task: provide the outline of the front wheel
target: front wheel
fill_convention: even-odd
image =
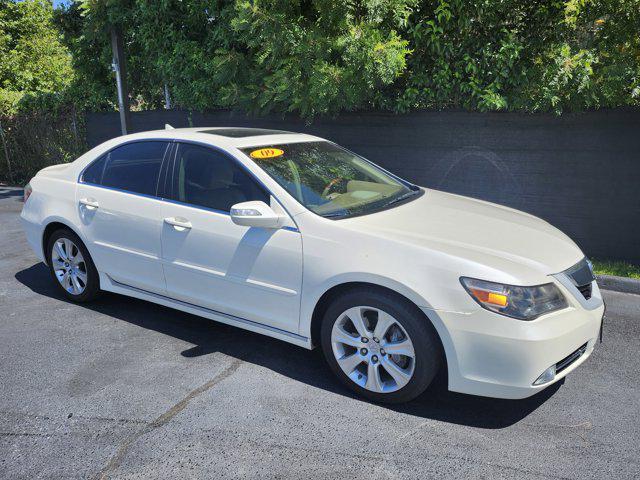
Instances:
[[[356,290],[339,297],[330,305],[325,314],[321,329],[321,341],[324,354],[330,367],[342,382],[353,391],[373,401],[387,403],[399,403],[411,400],[426,390],[440,368],[441,360],[441,350],[437,335],[429,321],[415,306],[402,297],[384,291]]]

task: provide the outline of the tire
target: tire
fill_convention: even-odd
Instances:
[[[403,403],[412,400],[427,389],[440,369],[443,355],[440,341],[432,324],[418,308],[403,297],[383,290],[369,289],[356,289],[335,298],[326,311],[321,324],[321,343],[324,355],[331,369],[344,385],[361,396],[378,403]],[[366,329],[368,336],[363,338],[361,334],[362,328]],[[383,338],[378,338],[374,333],[383,332]],[[352,317],[360,324],[358,329]],[[377,324],[381,328],[376,332]],[[386,350],[397,352],[392,354]]]
[[[53,232],[48,241],[45,252],[50,273],[55,284],[63,296],[71,301],[81,303],[88,302],[96,298],[100,294],[99,283],[99,275],[91,257],[86,247],[80,238],[75,233],[68,229],[60,229]],[[67,253],[67,249],[71,249],[71,257]]]

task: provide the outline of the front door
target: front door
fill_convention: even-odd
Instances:
[[[213,148],[179,142],[173,167],[171,194],[173,202],[164,202],[162,206],[162,254],[168,293],[171,297],[216,311],[246,319],[297,334],[302,278],[302,242],[300,233],[291,229],[269,229],[239,226],[233,223],[229,215],[230,207],[236,203],[252,200],[273,201],[268,193],[235,159]]]
[[[76,200],[82,226],[82,231],[88,243],[88,247],[99,270],[118,282],[146,290],[162,294],[166,293],[162,264],[160,256],[160,240],[162,224],[161,210],[162,202],[156,196],[158,181],[163,158],[169,146],[169,142],[155,141],[143,141],[123,145],[111,151],[91,164],[84,172],[76,191]]]

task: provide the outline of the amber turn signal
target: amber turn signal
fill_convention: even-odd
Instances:
[[[479,302],[492,304],[497,306],[504,307],[508,305],[508,298],[506,295],[494,292],[476,289],[469,289],[472,294]]]

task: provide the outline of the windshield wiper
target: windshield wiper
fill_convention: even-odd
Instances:
[[[370,213],[384,209],[392,205],[405,200],[421,193],[421,190],[413,190],[393,199],[386,203],[369,210],[365,207],[369,207],[372,205],[369,204],[361,206],[359,209],[351,211],[339,212],[332,212],[321,215],[325,218],[345,218],[357,215]]]
[[[420,190],[413,190],[398,197],[390,201],[383,205],[383,208],[395,204],[404,200],[417,194],[419,194]]]
[[[330,218],[343,217],[349,214],[347,213],[339,213],[333,212],[335,213],[326,213],[321,215],[325,218]]]

